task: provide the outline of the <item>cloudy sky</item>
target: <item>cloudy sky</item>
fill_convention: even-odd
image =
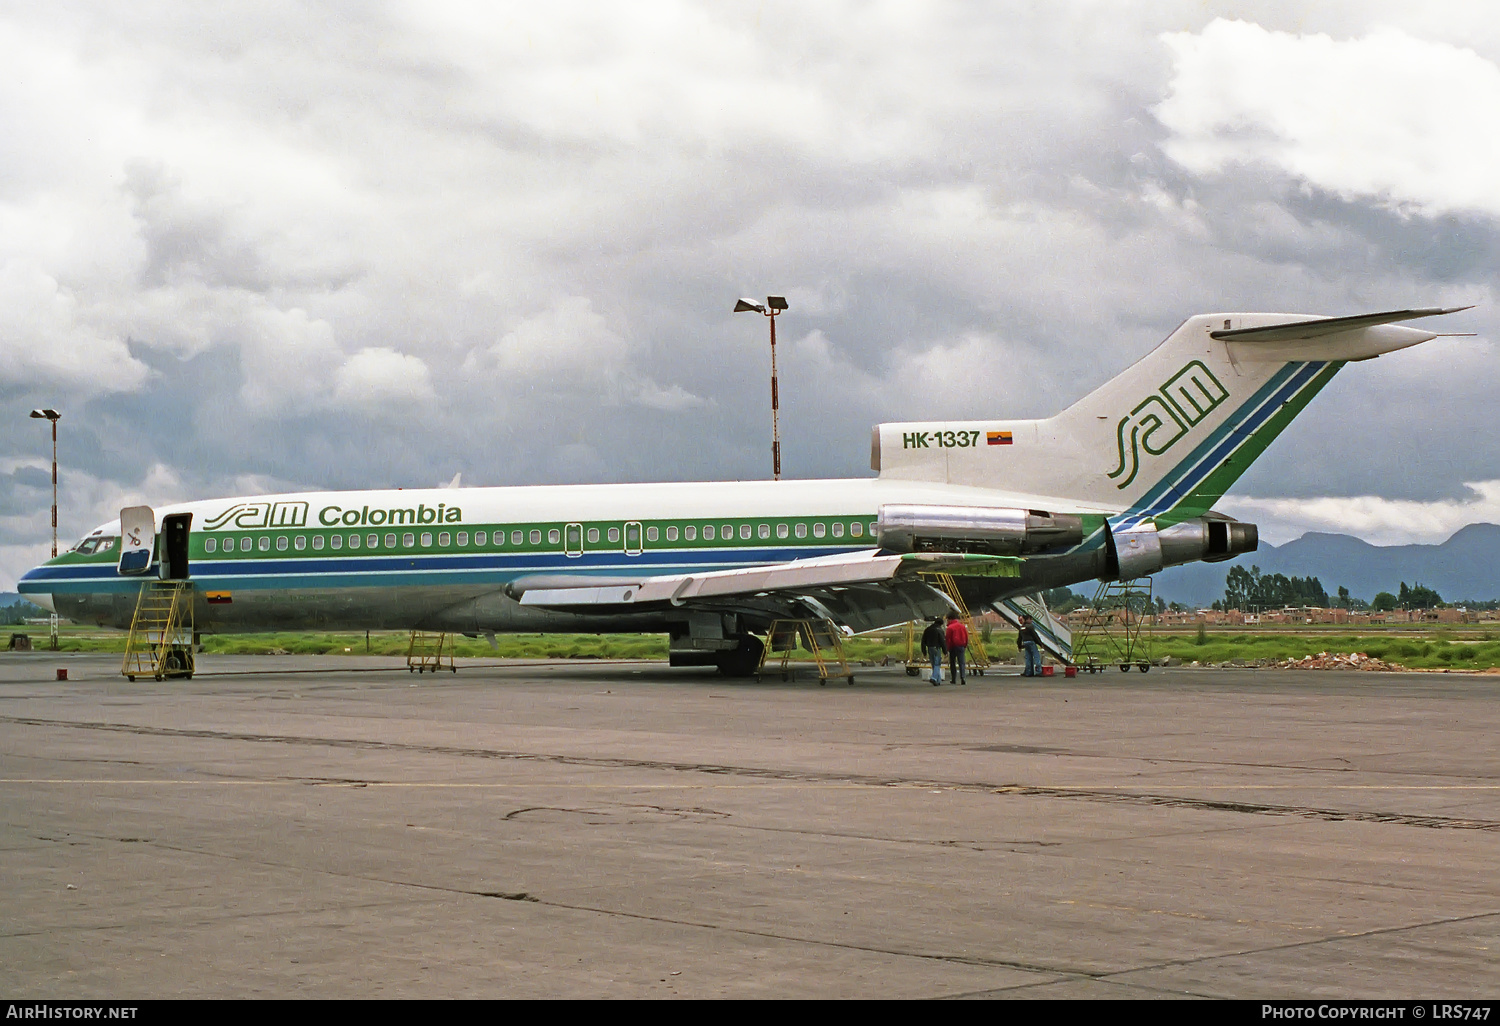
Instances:
[[[53,1],[0,6],[0,590],[47,554],[49,440],[32,406],[62,409],[61,533],[66,544],[126,504],[315,487],[466,485],[768,476],[765,321],[729,312],[738,295],[786,294],[792,307],[780,322],[785,472],[794,477],[867,475],[869,425],[886,419],[1048,415],[1138,358],[1194,311],[1263,310],[1342,314],[1414,305],[1479,305],[1435,329],[1472,332],[1346,369],[1221,506],[1258,523],[1274,543],[1312,529],[1344,530],[1376,542],[1439,541],[1466,522],[1500,519],[1496,273],[1500,247],[1500,14],[1479,3],[742,3],[118,3]]]

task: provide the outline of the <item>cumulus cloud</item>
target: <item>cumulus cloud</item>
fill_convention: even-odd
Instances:
[[[347,406],[376,406],[389,403],[407,403],[433,400],[435,396],[427,365],[419,358],[387,348],[367,348],[347,360],[335,373],[333,398],[336,403]]]
[[[1163,147],[1172,158],[1196,173],[1218,172],[1231,163],[1268,162],[1315,186],[1347,198],[1367,197],[1427,215],[1467,210],[1500,216],[1500,67],[1467,47],[1418,38],[1396,28],[1380,28],[1352,40],[1271,30],[1250,22],[1216,18],[1200,32],[1175,32],[1161,37],[1172,52],[1175,68],[1168,95],[1154,110],[1172,136]]]
[[[527,318],[491,344],[477,347],[467,354],[462,365],[463,376],[481,381],[490,393],[515,400],[548,396],[587,396],[587,402],[609,405],[632,403],[658,410],[679,410],[705,405],[704,400],[678,385],[663,386],[637,367],[641,347],[610,326],[605,317],[594,311],[591,300],[574,296],[557,300],[549,308]]]
[[[15,403],[63,409],[65,480],[100,482],[63,503],[64,534],[75,538],[161,464],[188,497],[293,487],[427,484],[462,471],[466,484],[755,477],[768,474],[768,366],[764,321],[729,312],[738,295],[786,294],[792,307],[779,323],[784,469],[797,477],[865,474],[869,424],[883,420],[1048,415],[1122,369],[1197,310],[1283,308],[1325,314],[1482,298],[1500,247],[1493,211],[1492,70],[1500,54],[1500,19],[1471,4],[1460,19],[1397,2],[1259,10],[1256,25],[1217,20],[1228,0],[987,9],[913,4],[626,5],[570,1],[524,9],[460,2],[221,8],[66,1],[8,6],[0,20],[0,391]],[[1467,356],[1429,346],[1346,371],[1243,481],[1261,498],[1372,494],[1426,502],[1495,475],[1500,434],[1479,431],[1498,383],[1480,338]],[[34,552],[47,527],[36,489],[15,478],[10,539]],[[0,468],[35,465],[38,437],[0,430]],[[1492,337],[1500,325],[1489,304],[1451,325]],[[1352,439],[1381,438],[1351,456],[1323,443],[1330,423]],[[1459,164],[1453,110],[1464,113],[1471,178]],[[0,552],[0,588],[20,561]],[[423,408],[391,432],[389,412]]]
[[[75,296],[44,271],[27,261],[12,258],[0,265],[0,384],[15,386],[53,385],[86,395],[138,389],[147,379],[149,369],[132,355],[123,339],[103,333],[82,319]]]
[[[1373,495],[1300,499],[1229,497],[1219,507],[1237,518],[1256,521],[1267,543],[1280,544],[1310,531],[1351,534],[1376,545],[1429,544],[1441,543],[1462,527],[1472,523],[1500,523],[1500,479],[1466,483],[1467,494],[1461,498],[1429,501],[1395,500]]]

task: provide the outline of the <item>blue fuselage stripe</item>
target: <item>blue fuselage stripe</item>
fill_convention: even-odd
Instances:
[[[525,575],[542,574],[589,576],[651,576],[730,569],[824,556],[868,548],[868,544],[851,546],[736,548],[705,550],[653,550],[634,557],[617,551],[568,556],[560,552],[439,554],[362,556],[331,556],[218,559],[199,558],[192,561],[192,580],[202,590],[382,587],[400,585],[488,584],[498,587]],[[112,591],[135,591],[146,576],[120,576],[113,561],[87,564],[40,566],[26,573],[18,587],[22,593],[76,594]]]

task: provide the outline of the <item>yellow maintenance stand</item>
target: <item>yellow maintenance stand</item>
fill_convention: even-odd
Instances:
[[[193,584],[185,580],[145,581],[141,586],[120,672],[132,682],[139,676],[148,676],[158,680],[173,678],[190,679],[194,673],[193,635],[194,631]]]
[[[820,686],[825,684],[830,676],[843,676],[849,685],[854,685],[854,675],[849,666],[842,644],[842,637],[838,627],[831,620],[793,619],[779,619],[771,622],[756,674],[757,679],[761,678],[773,650],[781,651],[780,672],[783,681],[791,680],[791,657],[799,639],[812,656],[818,672]],[[830,663],[837,663],[839,673],[830,673]]]
[[[453,657],[454,644],[446,633],[412,630],[407,659],[409,672],[437,672],[444,668],[456,673]]]

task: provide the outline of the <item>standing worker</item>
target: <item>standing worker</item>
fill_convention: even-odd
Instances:
[[[1026,615],[1022,615],[1017,638],[1017,649],[1025,653],[1025,669],[1022,676],[1041,676],[1041,659],[1039,651],[1039,639],[1031,617]]]
[[[922,648],[931,662],[931,672],[930,681],[933,686],[940,686],[945,640],[942,617],[934,617],[925,630],[921,640]]]
[[[950,681],[956,680],[960,685],[966,685],[965,663],[967,646],[969,642],[969,631],[956,612],[949,612],[945,638],[948,650],[950,667]]]

